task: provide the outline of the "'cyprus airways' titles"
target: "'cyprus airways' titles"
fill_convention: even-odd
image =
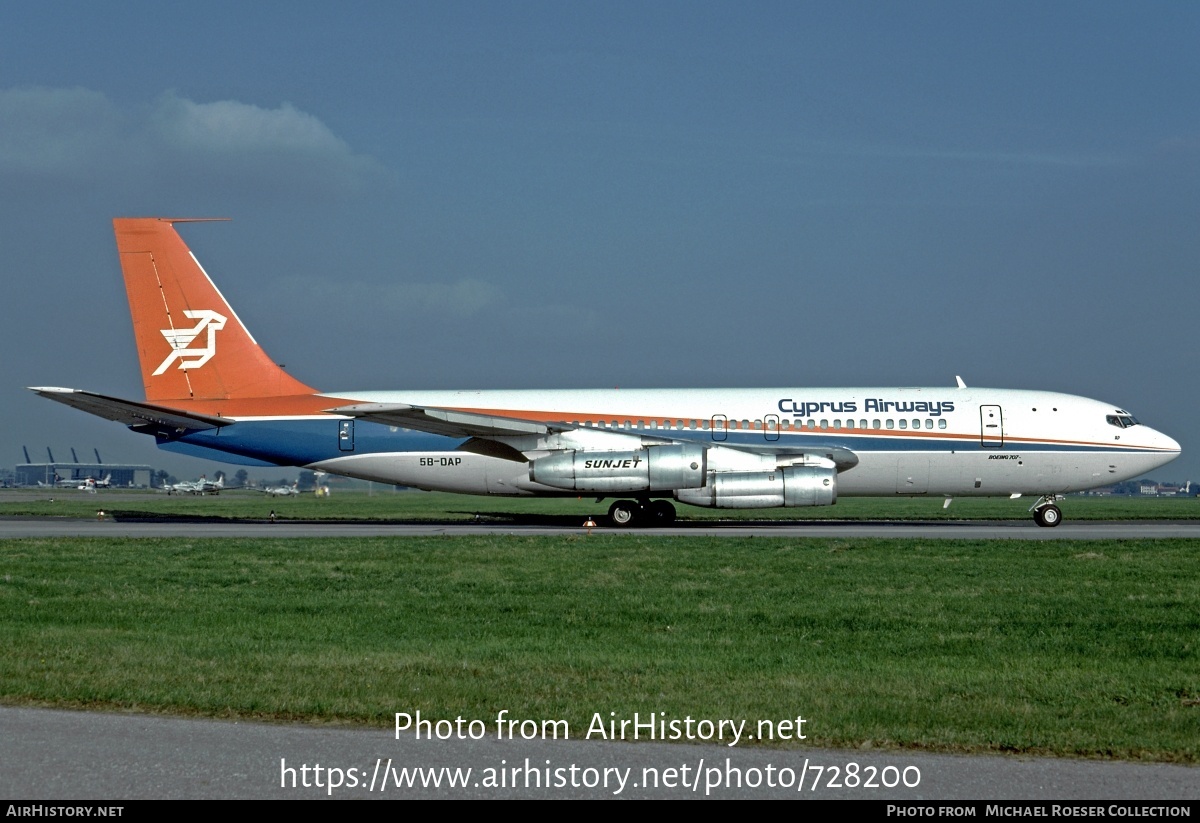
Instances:
[[[880,398],[867,398],[863,404],[863,413],[926,413],[932,417],[937,417],[955,410],[954,401],[893,401]],[[779,399],[777,406],[781,413],[802,416],[809,416],[822,413],[856,413],[860,410],[858,400],[840,401],[798,401],[791,398]]]

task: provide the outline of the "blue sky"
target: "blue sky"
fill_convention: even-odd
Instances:
[[[6,466],[47,445],[161,466],[185,476],[211,467],[156,451],[147,439],[29,395],[25,385],[62,385],[138,397],[140,383],[111,231],[112,216],[229,216],[234,222],[182,227],[185,238],[265,348],[302,380],[324,389],[724,386],[952,385],[958,373],[971,385],[1062,390],[1119,404],[1182,442],[1185,456],[1159,472],[1162,479],[1200,478],[1194,331],[1200,227],[1200,5],[1181,3],[452,3],[208,3],[183,6],[133,2],[0,5],[0,257],[4,286],[0,396]]]

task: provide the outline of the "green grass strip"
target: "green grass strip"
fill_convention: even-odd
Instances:
[[[492,721],[501,708],[513,719],[565,719],[579,738],[597,711],[605,718],[664,711],[668,718],[784,719],[804,715],[808,745],[1067,755],[1196,763],[1200,752],[1200,548],[1191,540],[1080,542],[656,538],[633,533],[584,536],[331,539],[17,540],[0,542],[0,698],[8,703],[117,708],[227,717],[390,724],[393,713],[420,710],[425,717]]]

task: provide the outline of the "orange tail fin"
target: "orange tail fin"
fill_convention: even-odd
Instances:
[[[129,302],[147,401],[211,400],[310,394],[316,391],[287,374],[263,352],[173,227],[173,223],[190,221],[161,218],[114,219],[114,229]]]

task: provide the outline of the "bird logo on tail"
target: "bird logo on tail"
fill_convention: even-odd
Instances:
[[[185,310],[183,315],[198,322],[195,327],[187,329],[164,329],[159,331],[173,349],[153,373],[154,377],[163,374],[174,361],[180,360],[178,368],[184,370],[197,369],[206,364],[216,353],[216,333],[224,328],[227,318],[213,310]],[[205,346],[193,348],[190,346],[206,331]]]

